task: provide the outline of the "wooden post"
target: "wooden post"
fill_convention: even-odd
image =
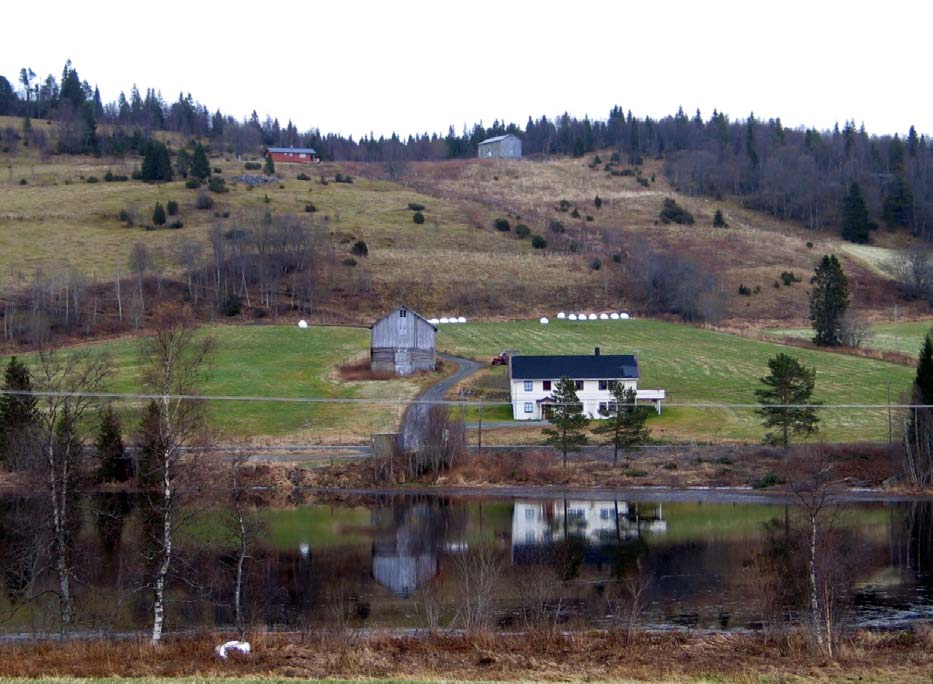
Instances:
[[[374,467],[374,481],[394,481],[394,465],[399,453],[399,433],[373,433],[371,438],[372,450],[372,456]]]

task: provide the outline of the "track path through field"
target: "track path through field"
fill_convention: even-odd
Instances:
[[[461,357],[444,354],[438,354],[446,362],[459,366],[456,372],[432,385],[420,393],[412,404],[407,407],[402,418],[400,429],[402,448],[406,450],[411,450],[417,448],[421,438],[418,432],[418,425],[430,406],[428,402],[441,400],[445,398],[446,393],[460,382],[484,367],[482,363]]]

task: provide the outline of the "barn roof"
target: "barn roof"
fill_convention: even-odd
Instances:
[[[488,138],[480,142],[479,145],[483,145],[488,144],[499,142],[509,137],[517,137],[510,133],[504,135]]]
[[[512,356],[511,361],[511,375],[513,379],[525,380],[540,379],[554,379],[566,376],[576,379],[635,379],[639,378],[637,359],[632,355],[543,355],[539,356]]]
[[[404,305],[400,305],[395,307],[388,312],[384,314],[371,325],[370,330],[377,323],[387,318],[400,309],[405,309],[409,312],[429,325],[436,331],[439,329],[427,319],[415,311]]]
[[[316,154],[316,150],[312,148],[279,147],[267,147],[267,152],[280,153],[293,153]]]

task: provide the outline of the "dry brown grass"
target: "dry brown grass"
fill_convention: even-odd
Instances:
[[[401,636],[386,633],[362,636],[338,632],[316,632],[297,635],[272,635],[261,632],[247,636],[254,647],[254,654],[222,663],[213,656],[213,647],[225,637],[207,634],[172,638],[157,646],[142,640],[100,641],[11,645],[0,647],[0,677],[70,677],[280,677],[413,678],[431,680],[640,681],[651,682],[713,681],[730,682],[871,681],[900,682],[925,681],[933,662],[928,629],[881,634],[857,633],[850,636],[837,659],[827,660],[809,653],[804,636],[792,633],[771,642],[757,635],[672,633],[668,634],[638,633],[630,640],[598,633],[503,635],[496,634]]]

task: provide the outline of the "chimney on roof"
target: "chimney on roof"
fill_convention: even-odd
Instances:
[[[595,347],[594,351],[594,355],[598,357],[599,355],[600,357],[600,347]]]

